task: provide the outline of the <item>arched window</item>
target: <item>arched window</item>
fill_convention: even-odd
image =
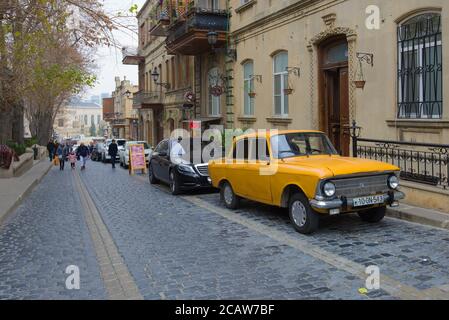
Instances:
[[[251,94],[254,93],[254,64],[252,60],[248,61],[243,64],[244,76],[244,115],[247,116],[253,116],[254,114],[254,96]]]
[[[95,116],[93,115],[91,115],[91,126],[94,126],[95,124]]]
[[[209,105],[208,112],[210,116],[219,116],[221,111],[220,108],[221,95],[215,90],[213,89],[220,87],[222,87],[222,81],[220,77],[219,67],[213,67],[208,73],[209,94],[208,105]]]
[[[413,17],[405,21],[398,26],[398,118],[430,119],[442,117],[443,96],[442,85],[442,34],[441,13],[425,13]]]
[[[288,97],[284,90],[288,88],[288,70],[287,72],[288,64],[288,52],[280,52],[273,57],[274,83],[274,99],[275,115],[279,115],[281,116],[288,115],[289,112]]]

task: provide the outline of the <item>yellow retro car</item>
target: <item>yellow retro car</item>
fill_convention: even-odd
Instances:
[[[234,140],[232,150],[228,157],[209,161],[209,172],[213,186],[220,189],[222,202],[230,209],[237,209],[241,197],[259,202],[289,209],[290,220],[297,231],[304,234],[313,233],[318,228],[319,218],[323,215],[334,215],[352,212],[357,212],[362,220],[369,222],[378,222],[384,218],[387,206],[399,206],[398,201],[406,196],[399,190],[398,167],[382,162],[355,158],[341,157],[325,134],[317,131],[280,131],[275,134],[268,133],[243,135]]]

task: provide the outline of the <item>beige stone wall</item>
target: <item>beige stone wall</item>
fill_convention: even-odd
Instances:
[[[307,1],[259,1],[239,13],[234,12],[231,24],[233,33],[237,40],[238,60],[235,65],[235,81],[234,88],[236,121],[242,114],[243,80],[241,63],[247,59],[254,59],[255,74],[262,75],[262,83],[255,82],[257,96],[255,101],[256,121],[253,126],[257,128],[267,128],[274,127],[265,119],[273,115],[273,66],[271,54],[279,50],[287,50],[289,54],[289,67],[301,67],[301,77],[290,77],[295,91],[289,98],[291,123],[280,127],[308,129],[316,129],[318,115],[317,52],[315,46],[309,47],[314,38],[325,32],[331,34],[341,32],[351,34],[350,39],[354,41],[350,50],[350,77],[355,78],[356,69],[355,52],[368,52],[374,54],[374,68],[364,64],[364,75],[367,82],[364,90],[352,88],[350,98],[353,108],[352,114],[363,128],[363,137],[383,139],[403,139],[411,141],[442,143],[449,141],[449,109],[446,102],[443,108],[443,119],[439,121],[417,121],[413,124],[395,121],[397,98],[397,22],[402,19],[419,11],[429,9],[442,11],[443,37],[443,83],[449,83],[449,50],[445,50],[449,41],[449,2],[444,0],[428,0],[424,2],[419,0],[380,0],[375,3],[380,8],[382,21],[380,30],[368,30],[365,26],[366,14],[365,9],[374,2],[367,0],[325,1],[316,1],[311,5],[304,5]],[[336,14],[336,19],[332,27],[327,26],[321,17],[329,14]],[[231,5],[234,9],[239,7],[240,0],[231,0]],[[449,90],[444,90],[444,101],[449,101]],[[411,124],[418,128],[410,128]]]

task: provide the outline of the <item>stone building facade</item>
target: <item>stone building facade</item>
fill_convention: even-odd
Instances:
[[[444,42],[449,41],[449,2],[442,0],[399,0],[393,1],[381,0],[374,3],[368,0],[319,0],[313,1],[295,0],[273,1],[249,0],[231,0],[232,15],[231,31],[238,57],[234,67],[234,85],[235,99],[234,118],[236,126],[243,128],[311,129],[325,131],[342,154],[352,156],[351,127],[354,120],[361,129],[360,138],[376,139],[377,143],[359,142],[358,155],[385,161],[393,161],[403,169],[404,184],[410,196],[408,202],[446,210],[449,204],[448,177],[449,108],[443,103],[449,99],[449,91],[442,85],[449,81],[449,50],[445,50]],[[392,144],[381,140],[398,142]],[[441,145],[435,147],[424,143]]]
[[[136,110],[133,109],[133,96],[138,91],[138,87],[132,84],[129,80],[125,79],[121,80],[119,76],[115,78],[116,90],[112,93],[112,97],[114,104],[114,114],[109,116],[109,122],[112,129],[112,133],[113,137],[131,140],[137,140],[138,136],[138,116]]]

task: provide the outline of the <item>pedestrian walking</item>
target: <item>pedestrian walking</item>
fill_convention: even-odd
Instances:
[[[80,158],[81,164],[82,162],[81,170],[85,170],[86,168],[86,164],[89,154],[89,148],[83,143],[82,142],[80,146],[77,150],[77,154]]]
[[[47,143],[47,148],[49,155],[50,162],[52,162],[54,157],[55,147],[54,142],[50,140],[48,144]]]
[[[61,171],[63,171],[65,166],[65,161],[64,152],[65,146],[62,144],[60,144],[56,152],[59,160],[60,170]]]
[[[111,158],[112,168],[115,168],[115,164],[116,158],[118,151],[118,146],[114,138],[109,146],[108,151],[108,153]]]
[[[75,169],[76,165],[77,157],[75,153],[74,152],[70,152],[68,156],[68,160],[70,161],[71,167],[73,169]]]

